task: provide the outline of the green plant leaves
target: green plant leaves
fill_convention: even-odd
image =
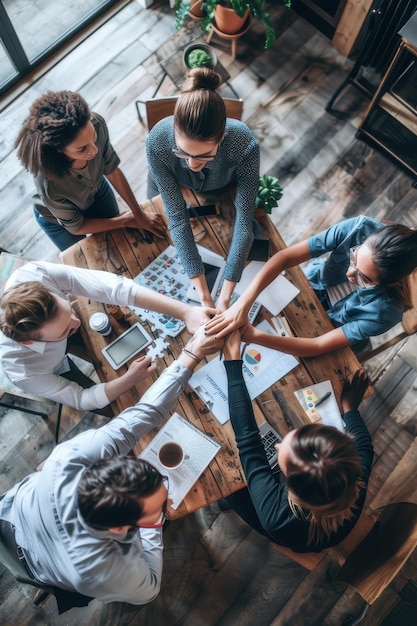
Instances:
[[[280,184],[278,178],[270,175],[264,175],[260,177],[256,200],[256,207],[263,208],[266,213],[270,214],[272,209],[277,206],[279,201],[283,194],[283,190]]]
[[[226,2],[223,0],[202,0],[203,18],[200,24],[202,32],[209,32],[214,19],[214,11],[217,5],[221,3],[229,6],[234,9],[237,14],[242,17],[248,7],[251,13],[255,19],[259,19],[264,25],[266,30],[265,43],[264,48],[270,48],[275,40],[276,36],[271,20],[270,15],[266,9],[266,0],[229,0]],[[180,28],[184,23],[190,8],[190,2],[186,0],[175,0],[174,7],[176,11],[176,29]],[[291,0],[280,0],[287,8],[291,7]]]

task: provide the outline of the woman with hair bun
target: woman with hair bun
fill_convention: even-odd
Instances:
[[[275,473],[271,469],[262,444],[249,395],[243,378],[240,351],[241,337],[237,330],[226,338],[223,350],[228,381],[229,412],[248,488],[239,491],[226,498],[227,503],[253,528],[273,541],[297,552],[317,552],[341,542],[351,531],[358,519],[364,504],[373,457],[372,441],[358,408],[369,381],[364,373],[356,372],[351,383],[345,385],[342,394],[343,419],[346,425],[346,434],[325,424],[307,424],[289,432],[277,446],[279,472]]]
[[[227,118],[223,98],[215,92],[222,78],[210,68],[195,68],[189,72],[188,78],[183,85],[175,108],[174,115],[160,120],[152,129],[147,139],[147,157],[149,166],[148,197],[161,194],[172,238],[182,263],[204,306],[214,306],[204,273],[204,267],[195,244],[189,220],[190,214],[181,191],[181,186],[206,195],[218,197],[229,185],[236,188],[234,202],[236,214],[232,241],[225,268],[223,286],[216,305],[218,310],[226,310],[235,285],[239,280],[253,240],[253,217],[259,178],[259,147],[250,129],[238,120]]]
[[[104,120],[99,114],[91,112],[87,103],[80,94],[70,91],[48,92],[37,99],[32,105],[28,116],[24,121],[15,142],[18,156],[23,165],[33,176],[37,192],[34,198],[34,215],[39,226],[60,250],[64,250],[90,233],[103,232],[123,227],[137,228],[138,223],[132,213],[133,208],[139,217],[141,228],[158,236],[164,236],[164,226],[158,216],[142,211],[127,180],[119,167],[120,160],[110,142],[107,126]],[[120,215],[115,196],[107,179],[131,209]]]

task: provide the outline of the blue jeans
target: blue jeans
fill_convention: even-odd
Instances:
[[[115,196],[107,180],[103,177],[100,187],[94,198],[94,202],[84,213],[85,219],[100,218],[110,218],[119,215],[119,210]],[[63,251],[75,243],[85,238],[85,235],[73,235],[57,222],[50,222],[39,213],[35,207],[33,207],[34,215],[35,219],[40,227],[59,250]]]

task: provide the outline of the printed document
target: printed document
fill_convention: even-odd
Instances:
[[[139,456],[155,466],[164,476],[168,476],[169,482],[169,492],[168,497],[171,501],[171,508],[177,509],[182,500],[212,460],[222,446],[208,435],[197,428],[177,413],[174,413]],[[158,451],[163,444],[173,441],[181,445],[185,453],[185,457],[181,465],[174,469],[167,469],[160,464],[158,457]]]
[[[241,345],[245,348],[243,356],[243,374],[251,400],[255,398],[283,377],[291,370],[298,365],[298,361],[294,356],[282,353],[276,350],[253,344]],[[219,357],[215,357],[210,362],[194,373],[190,380],[189,384],[205,403],[216,418],[222,424],[226,423],[229,419],[227,387],[227,378],[224,366]],[[263,321],[256,327],[263,331],[276,334],[269,322]]]

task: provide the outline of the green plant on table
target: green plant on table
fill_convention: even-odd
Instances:
[[[264,25],[266,30],[265,45],[266,49],[272,46],[276,36],[271,20],[270,14],[267,10],[267,4],[266,0],[202,0],[202,4],[204,16],[201,22],[201,29],[205,32],[209,32],[215,19],[214,12],[217,5],[221,5],[233,9],[241,18],[248,8],[255,19],[259,19]],[[174,7],[176,11],[176,29],[180,28],[183,24],[188,15],[190,8],[190,0],[175,0]],[[279,0],[286,8],[291,8],[291,0]]]
[[[197,48],[192,50],[188,55],[187,61],[187,65],[191,68],[204,67],[212,67],[212,58],[210,54],[205,50],[201,48]]]
[[[264,209],[265,213],[271,214],[272,208],[276,207],[283,194],[282,188],[277,177],[269,175],[262,175],[259,180],[259,184],[256,199],[256,207]]]

